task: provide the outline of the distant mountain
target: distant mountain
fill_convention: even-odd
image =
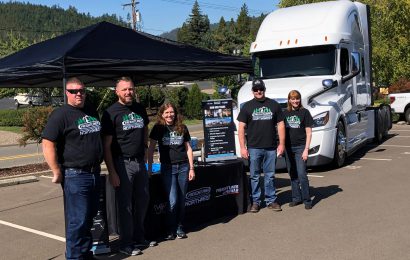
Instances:
[[[175,41],[177,41],[177,36],[178,30],[181,28],[178,28],[174,29],[168,32],[163,33],[160,35],[158,36],[165,38]],[[213,23],[215,24],[210,24],[210,29],[213,30],[217,28],[218,24],[219,23]]]
[[[121,18],[114,15],[105,14],[99,17],[93,17],[88,13],[79,13],[75,7],[70,6],[67,10],[55,5],[51,7],[26,3],[14,2],[0,2],[0,40],[4,40],[7,34],[8,33],[13,32],[30,41],[40,41],[55,36],[80,29],[98,22],[105,21],[128,27],[127,24]]]
[[[174,29],[168,32],[164,33],[158,36],[165,38],[175,41],[177,41],[177,36],[178,30],[181,28],[177,28],[175,29]]]

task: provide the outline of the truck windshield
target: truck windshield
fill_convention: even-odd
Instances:
[[[336,54],[336,50],[335,46],[329,45],[325,46],[300,48],[270,51],[255,53],[252,58],[255,76],[265,78],[274,78],[297,77],[323,75],[331,75],[335,74]]]

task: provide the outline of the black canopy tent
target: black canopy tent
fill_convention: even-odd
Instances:
[[[106,22],[101,22],[74,32],[68,33],[40,43],[33,45],[0,60],[0,87],[16,87],[20,88],[57,87],[62,85],[62,80],[72,76],[77,76],[88,86],[113,86],[114,79],[120,76],[129,76],[139,85],[202,79],[234,74],[251,72],[251,60],[242,57],[232,56],[210,51],[158,37],[119,26]]]

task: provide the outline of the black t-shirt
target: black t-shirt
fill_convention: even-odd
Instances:
[[[145,108],[141,104],[134,102],[129,107],[118,102],[116,102],[107,109],[103,114],[102,120],[103,130],[102,129],[104,135],[109,135],[113,136],[111,148],[113,156],[117,157],[120,156],[143,159],[145,151],[144,135],[145,131],[144,127],[148,125],[149,121]]]
[[[58,162],[65,167],[74,167],[78,168],[95,165],[102,162],[103,154],[101,135],[101,124],[97,112],[92,108],[86,105],[84,108],[77,108],[66,104],[52,112],[44,129],[42,134],[42,138],[56,143],[57,150]]]
[[[306,144],[306,132],[305,128],[308,127],[312,128],[313,123],[313,119],[308,109],[300,108],[302,109],[289,111],[287,110],[284,111],[286,131],[286,146],[290,147],[291,146],[300,146]]]
[[[181,134],[176,131],[174,131],[174,127],[157,124],[155,124],[150,134],[150,138],[157,141],[159,146],[160,162],[168,164],[174,163],[183,162],[188,160],[186,147],[185,146],[185,142],[189,142],[191,139],[189,132],[186,126],[184,126],[184,130],[182,134]]]
[[[265,99],[261,101],[253,99],[245,103],[242,108],[237,118],[237,120],[246,124],[247,142],[247,148],[276,148],[277,144],[276,135],[276,127],[277,123],[283,121],[283,114],[279,104],[275,101],[266,97]]]

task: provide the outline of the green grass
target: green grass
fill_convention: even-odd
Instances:
[[[0,131],[7,131],[19,134],[22,134],[22,127],[14,126],[0,126]]]

